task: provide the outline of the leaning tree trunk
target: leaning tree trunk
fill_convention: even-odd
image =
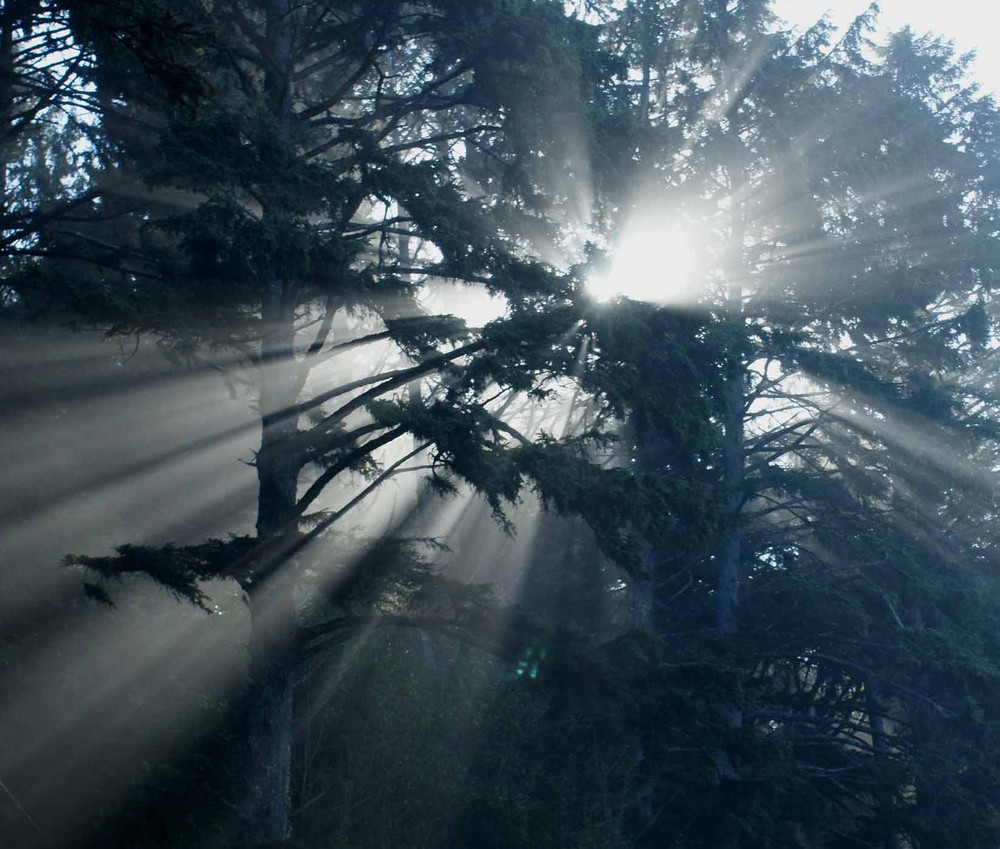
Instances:
[[[260,272],[262,337],[259,376],[259,403],[262,422],[261,446],[257,455],[258,497],[257,535],[263,555],[256,567],[263,577],[248,589],[251,614],[250,661],[250,690],[248,696],[248,791],[245,807],[245,843],[249,846],[275,845],[289,838],[294,674],[294,570],[287,560],[297,529],[296,515],[297,485],[301,461],[291,439],[298,429],[298,416],[290,412],[297,401],[298,384],[293,375],[295,288],[275,258]],[[291,143],[292,20],[290,0],[265,0],[267,69],[264,83],[268,109],[284,142]],[[271,203],[265,198],[262,222],[273,228],[276,243],[288,219],[279,202]]]

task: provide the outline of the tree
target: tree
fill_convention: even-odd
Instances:
[[[806,814],[782,807],[812,795],[849,805],[857,820],[841,838],[895,846],[912,811],[904,801],[920,751],[904,733],[894,700],[948,699],[948,688],[931,693],[928,677],[901,675],[899,645],[924,627],[922,615],[903,613],[900,598],[942,578],[901,565],[928,558],[941,563],[940,543],[916,530],[930,521],[940,535],[948,526],[950,497],[991,513],[988,483],[959,459],[995,435],[980,391],[959,375],[983,354],[985,308],[995,272],[995,228],[979,210],[995,208],[991,158],[981,143],[997,120],[994,104],[960,82],[964,65],[938,42],[903,31],[879,49],[865,39],[870,16],[862,16],[836,45],[822,22],[797,39],[775,27],[766,3],[639,3],[627,4],[609,30],[611,47],[633,64],[633,73],[621,79],[642,122],[631,150],[634,176],[623,196],[609,198],[610,220],[659,216],[665,244],[673,226],[699,245],[700,283],[698,304],[670,289],[671,256],[646,288],[670,307],[707,309],[720,353],[715,378],[704,385],[717,440],[687,440],[636,417],[636,459],[652,474],[676,477],[679,457],[699,458],[690,479],[715,479],[719,531],[715,542],[692,554],[650,546],[657,629],[673,635],[667,659],[706,664],[716,682],[698,697],[720,724],[713,760],[722,816],[703,820],[709,845],[735,846],[773,833],[782,817],[805,822]],[[972,545],[945,558],[958,573],[979,557]],[[776,759],[785,761],[796,782],[791,792],[773,780]],[[833,834],[843,826],[816,807],[812,825]],[[993,651],[984,647],[974,677],[992,675]],[[711,622],[715,638],[683,644]],[[808,611],[808,622],[786,622],[793,609]],[[640,391],[625,404],[638,411],[646,401]],[[831,777],[858,770],[857,784]],[[926,835],[911,827],[905,837],[918,844]],[[933,453],[916,449],[922,439],[938,447]],[[991,813],[977,825],[989,834]],[[948,499],[930,493],[945,486]]]
[[[959,82],[962,67],[941,44],[903,32],[879,48],[867,41],[865,16],[835,45],[823,23],[797,39],[775,27],[765,2],[639,2],[607,6],[602,28],[568,19],[561,3],[333,2],[105,3],[66,4],[100,115],[93,194],[64,215],[31,219],[31,257],[11,286],[14,300],[57,307],[119,332],[155,333],[176,358],[247,370],[261,412],[256,536],[180,547],[123,546],[116,556],[71,558],[91,571],[90,595],[108,601],[108,581],[138,571],[198,604],[201,578],[231,576],[246,591],[253,616],[246,843],[262,845],[287,838],[293,690],[298,659],[323,653],[369,621],[373,598],[401,616],[377,623],[448,634],[527,668],[523,642],[554,635],[524,615],[498,620],[479,589],[441,580],[425,563],[381,547],[360,558],[327,597],[339,615],[297,630],[296,584],[327,550],[313,545],[387,480],[417,465],[444,492],[467,481],[501,521],[528,480],[546,505],[586,517],[602,550],[619,557],[632,588],[635,630],[595,650],[577,635],[559,634],[565,651],[541,678],[572,727],[597,734],[629,764],[614,830],[641,845],[941,845],[945,798],[968,845],[990,845],[996,825],[992,760],[996,651],[991,629],[993,481],[994,400],[987,340],[996,259],[996,108]],[[591,219],[626,246],[628,216],[697,235],[700,297],[596,305],[580,291],[592,256],[563,272],[538,260],[573,242],[580,147],[589,144],[600,207]],[[502,316],[477,326],[423,306],[442,281],[481,286],[500,300]],[[571,380],[593,398],[558,438],[530,421]],[[655,266],[680,277],[677,240],[665,238]]]
[[[241,583],[252,611],[247,843],[261,844],[286,838],[295,658],[294,587],[304,548],[414,458],[426,455],[434,484],[447,491],[456,475],[483,493],[500,519],[528,475],[561,506],[581,503],[573,484],[558,480],[551,457],[576,469],[585,463],[582,438],[562,447],[545,438],[536,444],[502,416],[513,395],[536,393],[538,378],[572,371],[578,322],[577,281],[534,258],[533,238],[547,230],[545,181],[564,159],[555,126],[583,124],[576,55],[590,28],[570,21],[554,3],[327,3],[121,4],[68,3],[75,39],[94,57],[88,75],[101,108],[101,197],[92,200],[87,221],[44,230],[41,249],[52,260],[38,269],[30,284],[54,303],[118,333],[153,332],[180,358],[199,359],[220,351],[251,371],[261,418],[256,536],[181,548],[123,547],[115,557],[74,557],[97,575],[87,591],[107,601],[106,580],[128,572],[145,572],[177,594],[200,603],[199,579],[226,575]],[[457,316],[429,316],[420,304],[430,280],[480,285],[503,302],[504,317],[472,329]],[[384,359],[357,376],[327,369],[331,358],[370,346]],[[369,481],[344,503],[317,510],[330,485],[360,471]],[[415,446],[389,456],[379,453],[411,436]],[[344,317],[364,318],[371,326],[351,334]],[[609,548],[620,542],[615,522],[601,537]],[[596,516],[608,509],[591,500]]]
[[[6,3],[0,13],[0,197],[4,200],[0,221],[0,274],[0,306],[7,314],[30,307],[23,279],[17,289],[9,282],[36,253],[41,230],[69,216],[96,196],[87,176],[91,158],[82,145],[92,134],[93,101],[85,79],[90,57],[75,40],[65,8],[41,0],[18,0]]]

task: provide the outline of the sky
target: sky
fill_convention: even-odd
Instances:
[[[919,33],[932,32],[953,41],[959,54],[976,50],[978,55],[972,70],[972,79],[981,84],[984,89],[1000,96],[1000,51],[990,47],[1000,23],[1000,5],[990,0],[880,0],[882,32],[897,30],[908,24]],[[868,0],[774,0],[773,9],[782,18],[798,27],[806,27],[815,22],[825,11],[829,11],[832,23],[843,25],[867,8]]]

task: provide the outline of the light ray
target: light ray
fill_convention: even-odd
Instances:
[[[599,301],[606,301],[618,296],[670,306],[691,306],[697,303],[702,294],[700,281],[705,243],[682,223],[667,214],[636,213],[626,226],[612,252],[610,265],[606,270],[592,275],[587,282],[588,291]]]
[[[230,585],[219,583],[205,588],[220,600],[227,615],[210,617],[192,607],[173,602],[144,579],[133,579],[120,586],[118,611],[79,609],[60,634],[19,658],[4,686],[16,691],[19,697],[0,700],[0,773],[14,781],[25,804],[40,814],[44,829],[61,843],[98,824],[93,812],[143,778],[137,766],[167,759],[198,739],[204,727],[214,721],[209,707],[230,695],[244,677],[246,665],[241,646],[245,639],[245,617]],[[91,782],[95,760],[102,764],[101,785]]]

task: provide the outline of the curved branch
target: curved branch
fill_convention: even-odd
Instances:
[[[312,502],[318,497],[329,483],[339,474],[357,463],[379,448],[388,444],[406,433],[408,429],[404,426],[400,426],[359,446],[325,470],[313,483],[298,501],[295,510],[295,516],[301,516]]]
[[[481,351],[487,343],[480,340],[460,347],[449,352],[429,357],[419,364],[409,368],[386,373],[372,378],[364,379],[369,383],[375,380],[383,380],[387,377],[392,377],[348,402],[325,418],[317,427],[327,429],[342,421],[353,412],[364,407],[371,401],[392,390],[406,385],[414,379],[421,376],[464,356]],[[346,391],[342,386],[337,389],[316,397],[329,399]],[[316,398],[308,404],[315,406]]]

